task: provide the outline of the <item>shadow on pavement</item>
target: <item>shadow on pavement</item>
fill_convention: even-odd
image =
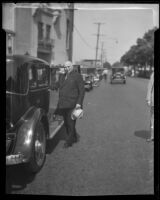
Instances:
[[[6,194],[11,194],[15,191],[18,191],[24,189],[27,185],[29,183],[33,181],[35,177],[35,174],[29,174],[23,167],[23,165],[16,165],[18,166],[14,166],[8,167],[6,169]]]
[[[66,131],[64,125],[62,127],[58,132],[52,139],[47,141],[47,147],[46,152],[47,154],[51,154],[54,150],[58,144],[61,140],[66,140]]]
[[[144,139],[146,139],[150,138],[150,131],[146,130],[138,130],[140,131],[135,131],[134,134],[135,136],[140,137]]]

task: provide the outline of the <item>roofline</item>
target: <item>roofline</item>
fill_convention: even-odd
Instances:
[[[50,66],[50,64],[46,61],[40,58],[34,57],[35,56],[25,55],[19,54],[15,54],[13,55],[7,55],[6,58],[9,57],[16,57],[25,58],[27,60],[31,60],[35,59],[39,61],[43,62]]]

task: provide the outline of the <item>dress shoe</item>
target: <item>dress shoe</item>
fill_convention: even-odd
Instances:
[[[78,136],[74,139],[74,143],[78,143],[80,139],[80,136]]]
[[[77,133],[74,141],[75,143],[79,142],[80,138],[80,135],[78,134]]]

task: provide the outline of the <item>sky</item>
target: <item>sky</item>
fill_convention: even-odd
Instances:
[[[97,41],[98,25],[95,23],[102,23],[100,26],[99,46],[98,55],[98,59],[102,58],[101,57],[102,47],[104,54],[104,59],[112,64],[117,61],[129,50],[132,45],[136,44],[137,38],[142,38],[145,33],[146,32],[156,26],[159,28],[159,5],[157,4],[101,4],[92,4],[94,3],[86,4],[81,4],[75,3],[74,22],[73,52],[73,62],[79,61],[83,59],[96,59],[96,47]]]

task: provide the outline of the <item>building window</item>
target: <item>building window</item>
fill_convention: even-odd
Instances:
[[[42,22],[38,22],[38,38],[39,40],[43,39],[43,23]]]
[[[11,34],[8,34],[7,37],[7,54],[11,55],[13,52],[13,38]]]
[[[46,39],[49,40],[50,39],[50,35],[51,27],[50,25],[46,25]]]

